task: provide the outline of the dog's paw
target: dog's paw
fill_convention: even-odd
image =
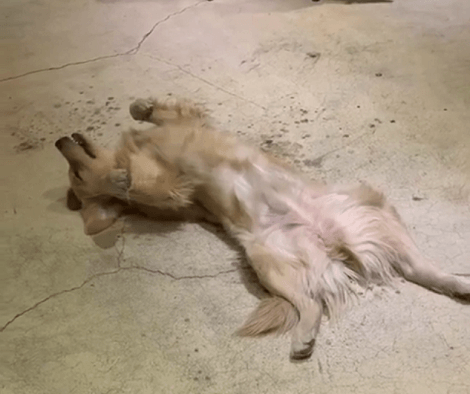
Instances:
[[[299,341],[292,341],[290,356],[291,360],[296,361],[300,361],[309,359],[312,355],[315,342],[315,339],[313,339],[307,343]]]
[[[110,194],[116,197],[121,199],[125,199],[128,191],[131,185],[131,180],[127,170],[125,169],[115,169],[110,172],[108,178],[110,185]]]
[[[154,108],[154,103],[152,99],[137,99],[130,105],[129,110],[131,115],[133,119],[140,121],[149,121],[152,115]]]
[[[454,297],[458,300],[466,304],[470,304],[470,293],[460,293],[458,294],[454,294]]]

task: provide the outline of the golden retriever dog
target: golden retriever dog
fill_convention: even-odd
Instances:
[[[218,222],[244,247],[248,261],[271,296],[263,300],[237,333],[244,336],[257,336],[269,333],[291,333],[291,358],[295,360],[305,359],[311,356],[323,313],[336,316],[354,295],[355,284],[390,283],[399,276],[434,291],[466,301],[470,301],[470,283],[468,279],[444,272],[421,255],[397,212],[381,193],[364,184],[348,187],[335,187],[311,182],[280,161],[226,133],[217,131],[202,108],[184,101],[138,100],[131,104],[130,111],[134,119],[154,123],[149,130],[124,132],[120,147],[115,151],[100,149],[79,134],[57,140],[56,146],[69,162],[71,188],[68,199],[69,207],[81,208],[87,234],[99,232],[112,224],[128,205],[169,210],[181,216]]]

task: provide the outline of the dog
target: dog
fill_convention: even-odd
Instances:
[[[390,284],[400,277],[438,293],[470,302],[470,281],[466,278],[444,272],[422,256],[396,210],[381,193],[366,184],[343,187],[314,183],[281,161],[225,132],[217,131],[203,108],[184,100],[168,100],[138,99],[129,106],[133,119],[154,124],[151,129],[140,131],[134,130],[124,133],[120,147],[114,152],[98,148],[79,134],[59,139],[55,145],[69,162],[71,188],[68,199],[69,206],[81,209],[88,235],[101,231],[112,224],[128,205],[134,205],[162,209],[221,224],[243,247],[248,261],[271,296],[263,300],[237,332],[240,336],[259,336],[271,333],[291,333],[291,360],[308,359],[312,353],[323,315],[337,316],[355,295],[355,285]]]

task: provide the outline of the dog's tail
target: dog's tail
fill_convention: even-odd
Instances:
[[[286,333],[296,326],[299,320],[299,315],[297,310],[290,302],[283,298],[274,296],[262,300],[256,309],[251,314],[241,328],[237,330],[236,334],[240,336],[251,337],[272,334],[281,334]]]

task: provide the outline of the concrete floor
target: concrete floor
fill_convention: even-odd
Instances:
[[[313,177],[339,183],[363,179],[383,189],[397,206],[425,252],[450,272],[470,273],[470,28],[470,2],[462,0],[397,0],[393,3],[343,4],[339,2],[312,3],[306,0],[162,0],[158,1],[102,0],[59,1],[5,0],[1,2],[0,111],[1,120],[2,253],[0,295],[0,390],[2,394],[129,393],[270,393],[401,393],[470,393],[470,307],[409,284],[400,284],[398,290],[369,290],[338,324],[324,324],[312,360],[298,365],[288,362],[288,338],[240,339],[231,335],[257,303],[260,287],[237,257],[236,247],[213,227],[194,224],[162,224],[129,217],[122,226],[95,238],[85,237],[79,215],[66,209],[67,165],[52,144],[58,137],[79,131],[102,143],[112,144],[119,132],[133,124],[126,109],[134,97],[175,94],[206,102],[216,120],[226,129],[286,157]]]

